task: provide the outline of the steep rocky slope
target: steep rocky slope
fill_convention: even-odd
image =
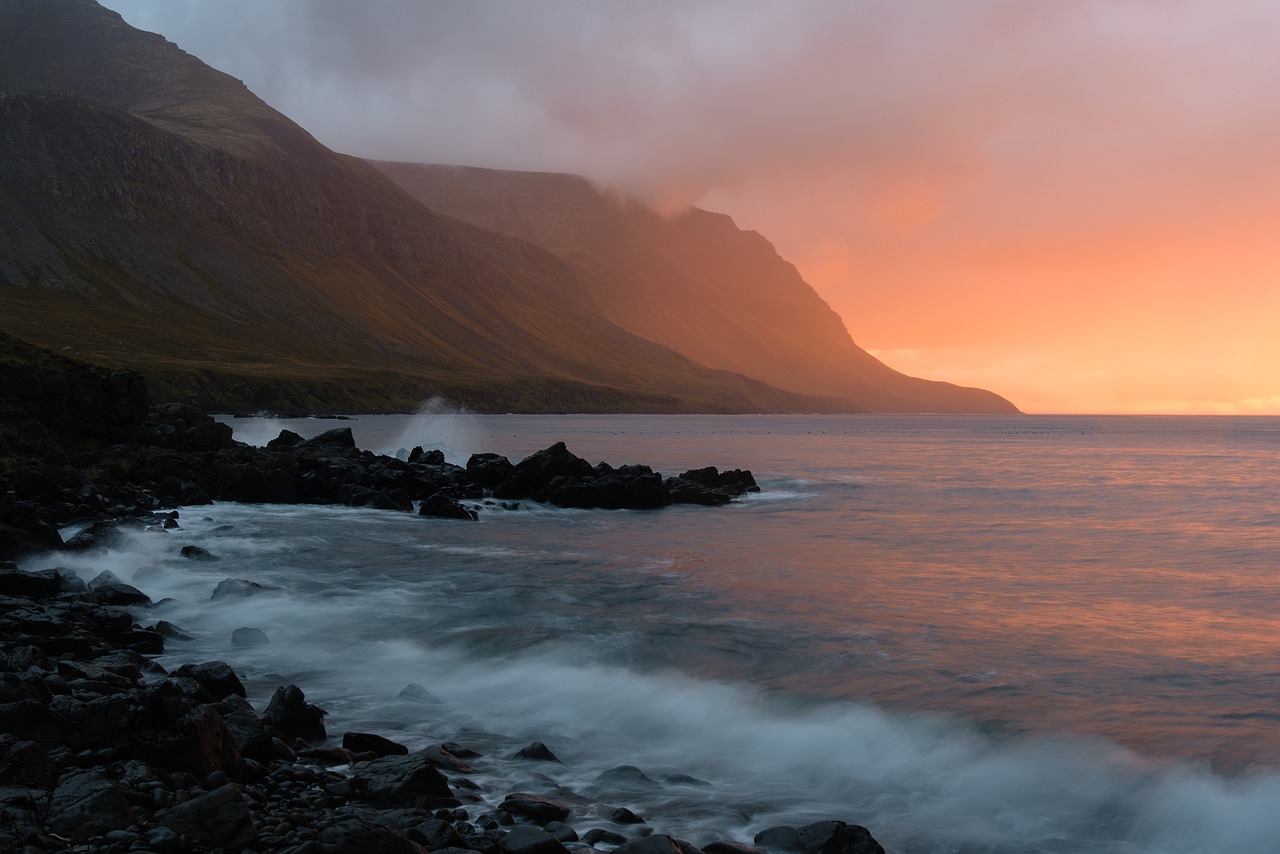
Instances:
[[[0,162],[0,304],[8,331],[45,346],[73,345],[81,359],[143,370],[159,393],[179,393],[202,405],[311,405],[401,409],[430,394],[447,394],[478,408],[692,410],[852,408],[852,403],[809,400],[740,376],[710,369],[614,326],[586,301],[574,274],[553,256],[526,243],[433,214],[362,161],[334,154],[248,92],[239,81],[208,68],[154,34],[141,33],[90,0],[3,0],[0,9]]]
[[[640,205],[600,193],[581,177],[563,174],[519,172],[450,166],[375,162],[375,166],[432,209],[491,230],[525,239],[555,254],[575,271],[587,287],[591,299],[610,320],[638,335],[667,346],[707,366],[740,372],[777,386],[805,393],[849,397],[870,411],[1015,412],[1009,402],[989,392],[908,377],[884,365],[854,343],[840,318],[760,234],[739,229],[729,217],[695,208],[675,217],[660,217]]]

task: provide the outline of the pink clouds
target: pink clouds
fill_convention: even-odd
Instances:
[[[974,378],[1020,403],[1030,393],[1052,410],[1145,408],[1132,396],[1170,381],[1159,372],[1189,346],[1210,354],[1225,337],[1254,356],[1220,360],[1219,387],[1244,401],[1280,395],[1280,354],[1252,319],[1280,282],[1273,237],[1280,226],[1280,52],[1280,6],[1267,2],[1111,0],[971,0],[967,2],[643,3],[551,2],[532,4],[217,0],[177,0],[163,4],[108,0],[133,24],[159,32],[237,77],[336,149],[370,157],[577,172],[670,209],[693,203],[725,211],[769,237],[844,317],[856,341],[886,351],[910,351],[924,376],[950,374],[960,351],[974,354]],[[1061,366],[1096,362],[1130,378],[1110,398],[1083,400]],[[1043,376],[999,375],[997,365],[1058,365]],[[1207,400],[1204,382],[1187,391]]]

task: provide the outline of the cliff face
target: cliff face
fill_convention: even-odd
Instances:
[[[989,392],[903,376],[855,345],[840,318],[759,233],[740,230],[729,217],[697,209],[669,218],[658,216],[639,205],[600,194],[582,177],[562,174],[517,172],[450,166],[377,162],[373,164],[430,208],[482,227],[528,240],[561,258],[583,280],[591,299],[609,319],[639,336],[663,344],[707,366],[744,373],[780,387],[810,394],[850,397],[868,411],[1015,412],[1011,403]]]
[[[156,35],[138,32],[91,0],[0,0],[0,243],[0,317],[10,333],[55,350],[69,343],[86,362],[142,371],[156,394],[208,407],[255,408],[403,409],[437,393],[482,409],[541,411],[1011,411],[994,395],[900,377],[854,346],[837,318],[763,238],[738,231],[728,218],[698,211],[670,223],[639,210],[614,209],[578,179],[458,170],[415,182],[387,166],[419,199],[365,162],[331,152],[232,78],[206,66]]]
[[[331,395],[333,407],[404,408],[431,394],[445,393],[483,408],[749,411],[806,408],[852,409],[852,403],[816,401],[699,364],[614,326],[591,305],[575,275],[557,258],[527,243],[434,214],[365,163],[330,152],[228,77],[205,67],[156,35],[139,33],[90,0],[3,0],[0,4],[0,208],[0,304],[8,331],[49,347],[72,343],[85,360],[143,370],[159,392],[179,392],[206,406],[305,406]]]

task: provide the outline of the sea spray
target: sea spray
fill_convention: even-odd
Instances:
[[[806,698],[736,680],[696,677],[697,628],[670,615],[701,613],[713,623],[721,606],[681,560],[606,560],[565,534],[589,531],[626,550],[628,528],[679,530],[697,511],[654,514],[570,511],[495,516],[487,526],[449,525],[402,514],[358,509],[223,505],[184,508],[178,531],[137,531],[112,551],[56,558],[85,577],[107,567],[165,603],[138,612],[142,620],[166,619],[195,634],[195,641],[170,643],[165,665],[222,658],[235,664],[260,709],[278,684],[299,683],[329,714],[329,731],[376,730],[414,747],[441,740],[459,741],[493,755],[508,755],[533,739],[550,743],[565,765],[530,768],[528,785],[545,786],[544,774],[569,789],[632,808],[662,830],[698,842],[726,836],[746,841],[765,826],[837,817],[864,824],[893,852],[1264,851],[1280,833],[1273,804],[1280,795],[1280,779],[1269,770],[1227,779],[1185,763],[1147,760],[1104,739],[1050,734],[993,734],[953,715],[891,712],[870,703]],[[598,775],[620,765],[636,765],[659,784],[645,790],[609,788]],[[247,599],[210,600],[218,581],[230,576],[276,587]],[[686,658],[641,660],[657,635],[683,631]],[[236,650],[229,637],[240,626],[262,628],[270,644]],[[220,560],[195,563],[179,555],[186,543],[206,547]],[[742,616],[742,638],[780,629]],[[411,682],[426,687],[431,703],[399,697]]]
[[[441,450],[447,462],[463,466],[476,449],[477,426],[475,416],[463,407],[439,396],[434,396],[421,405],[396,438],[385,446],[371,448],[379,452],[397,456],[407,455],[408,451],[415,447],[421,447],[425,450]]]

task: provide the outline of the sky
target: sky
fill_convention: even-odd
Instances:
[[[901,372],[996,390],[1027,412],[1280,414],[1280,49],[1280,3],[1273,0],[644,0],[508,0],[104,0],[135,26],[156,32],[234,77],[338,151],[371,158],[577,173],[670,213],[692,205],[731,214],[740,227],[763,233],[841,316],[855,341]]]

